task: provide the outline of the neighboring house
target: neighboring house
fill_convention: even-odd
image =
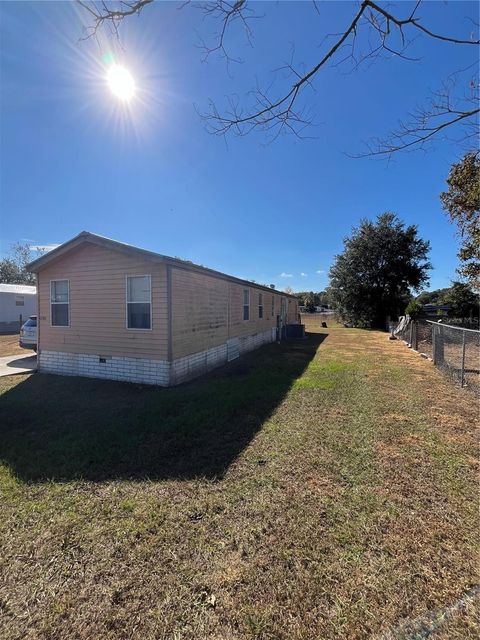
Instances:
[[[288,323],[298,323],[298,301],[296,297],[185,261],[144,250],[83,231],[76,237],[30,263],[29,270],[36,273],[39,296],[38,331],[38,359],[40,371],[69,375],[79,375],[169,386],[199,375],[263,344],[275,341]]]
[[[422,306],[422,310],[425,315],[436,316],[440,314],[447,315],[451,308],[449,305],[435,304],[426,304]]]
[[[21,324],[27,320],[30,315],[34,315],[37,311],[36,286],[13,284],[0,284],[0,333],[6,333],[19,331]]]

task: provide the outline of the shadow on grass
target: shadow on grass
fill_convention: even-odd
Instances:
[[[268,345],[197,380],[175,388],[166,389],[90,379],[38,374],[29,377],[0,396],[0,461],[8,465],[19,478],[28,482],[41,482],[46,480],[65,481],[80,479],[99,481],[122,478],[126,479],[221,478],[231,463],[247,445],[286,395],[295,379],[300,376],[328,334],[309,334],[305,341]]]

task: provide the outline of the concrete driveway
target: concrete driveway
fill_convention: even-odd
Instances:
[[[0,377],[20,373],[35,371],[37,367],[37,356],[35,355],[21,355],[2,357],[0,359]]]

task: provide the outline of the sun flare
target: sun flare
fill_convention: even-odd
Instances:
[[[124,101],[128,101],[135,95],[135,82],[130,72],[125,67],[115,64],[108,69],[107,78],[108,85],[112,93],[118,98]]]

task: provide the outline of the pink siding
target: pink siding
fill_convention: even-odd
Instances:
[[[39,308],[39,347],[44,350],[116,356],[147,357],[154,359],[167,359],[168,352],[167,303],[167,281],[165,265],[146,260],[141,256],[133,256],[92,244],[85,244],[48,265],[38,273]],[[152,330],[134,330],[126,328],[126,275],[151,275],[152,285]],[[68,279],[70,283],[70,327],[52,327],[50,319],[50,281],[54,279]]]
[[[173,340],[172,355],[174,360],[179,358],[224,344],[228,339],[245,337],[263,333],[276,326],[276,316],[281,313],[281,297],[285,298],[287,321],[293,323],[298,321],[298,302],[294,299],[290,299],[279,291],[260,289],[253,284],[244,285],[216,277],[187,270],[172,267],[172,336]],[[250,307],[249,320],[243,320],[243,289],[250,290]],[[259,294],[263,295],[263,318],[259,318]],[[274,299],[274,313],[272,316],[272,295]]]
[[[140,254],[128,254],[91,243],[86,243],[57,258],[38,272],[39,326],[39,346],[41,350],[107,356],[125,356],[161,360],[176,359],[225,344],[231,338],[241,338],[264,333],[276,326],[277,317],[281,312],[281,299],[284,297],[288,323],[298,322],[298,301],[276,290],[261,289],[253,283],[244,284],[189,269],[148,260]],[[152,283],[152,330],[126,329],[126,275],[150,275]],[[50,280],[68,279],[70,283],[70,327],[52,327],[50,312]],[[171,320],[172,342],[169,354],[168,301],[168,269],[171,275]],[[243,292],[246,287],[250,292],[250,320],[243,320]],[[263,318],[259,318],[259,294],[263,295]],[[274,311],[272,315],[272,297],[274,301]]]
[[[229,281],[186,270],[176,268],[172,268],[172,332],[173,344],[172,355],[174,360],[190,354],[205,350],[225,343],[228,338],[228,299]]]

